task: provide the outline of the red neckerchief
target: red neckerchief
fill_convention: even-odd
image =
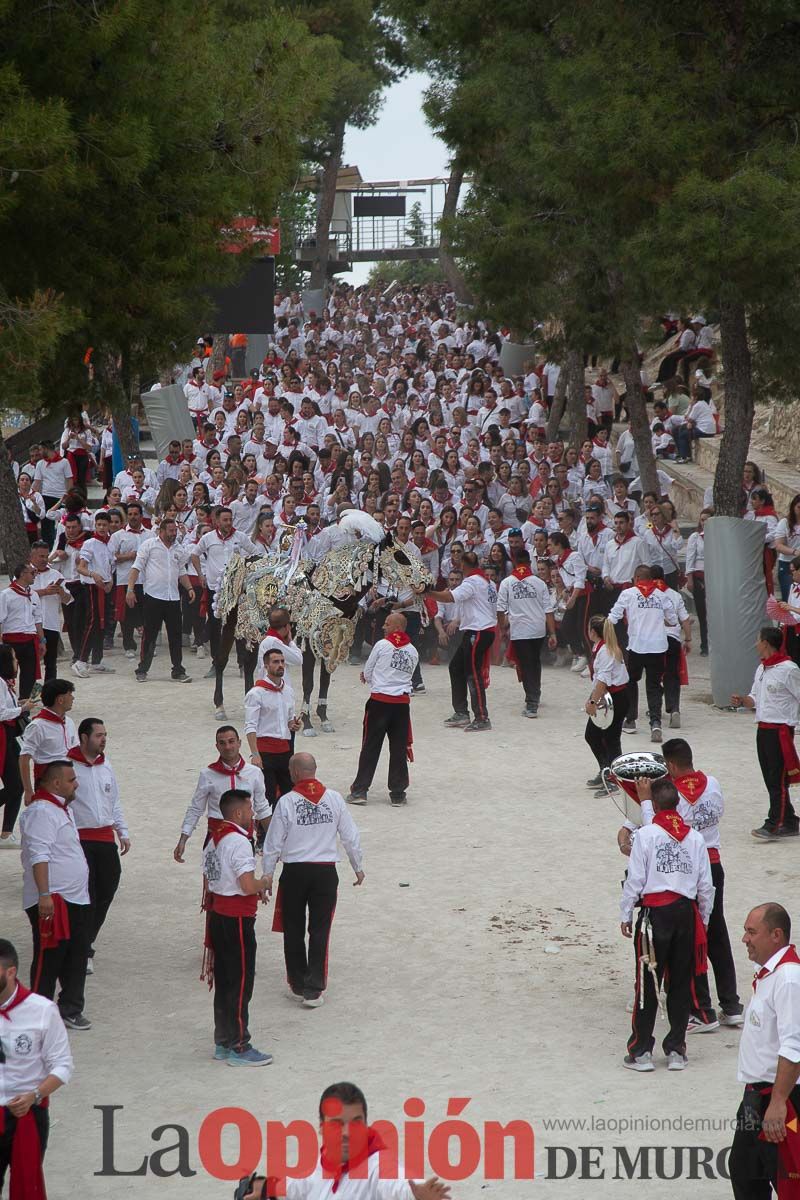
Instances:
[[[315,778],[310,778],[293,782],[293,790],[299,793],[312,803],[317,804],[326,790],[325,785]]]
[[[761,664],[765,669],[784,662],[792,661],[790,657],[782,652],[776,652],[762,660]]]
[[[784,955],[776,965],[770,970],[763,965],[753,978],[753,991],[756,991],[758,981],[777,970],[781,966],[787,963],[800,963],[800,957],[798,957],[794,944],[790,944],[786,949]]]
[[[513,568],[511,574],[517,578],[523,580],[534,575],[529,565],[522,564]]]
[[[671,837],[680,842],[686,837],[690,830],[690,826],[686,824],[675,809],[661,811],[656,813],[653,819],[653,823],[665,830]]]
[[[703,793],[707,785],[707,777],[703,772],[691,770],[678,777],[673,777],[672,781],[682,797],[691,804],[695,803]]]
[[[228,835],[237,833],[243,836],[247,836],[246,831],[234,823],[229,821],[224,820],[211,834],[216,847],[222,839]]]
[[[264,679],[256,680],[255,686],[267,690],[278,692],[282,691],[284,687],[284,680],[282,680],[279,686],[275,685],[269,681]]]
[[[606,529],[606,527],[601,521],[594,531],[590,531],[587,527],[586,532],[595,546],[600,532]]]
[[[777,513],[773,506],[769,505],[763,505],[755,515],[757,519],[763,516],[773,516],[777,518]]]
[[[223,535],[217,529],[217,535],[220,541],[226,541],[233,537],[235,533],[235,529],[231,529],[230,533]]]
[[[30,599],[31,597],[31,589],[18,584],[16,580],[15,580],[10,583],[9,588],[18,594]]]
[[[141,528],[135,531],[129,524],[125,528],[125,532],[131,532],[137,535],[141,534],[144,530]]]
[[[384,1144],[381,1138],[373,1129],[368,1127],[366,1142],[359,1138],[360,1144],[356,1152],[351,1155],[349,1159],[337,1162],[329,1157],[326,1147],[323,1142],[320,1154],[320,1164],[323,1170],[323,1177],[327,1179],[333,1178],[332,1192],[335,1194],[343,1176],[353,1168],[384,1148]]]
[[[261,535],[255,540],[259,542],[267,547],[271,546],[276,531],[273,526],[272,535],[268,541]]]
[[[86,766],[91,767],[98,765],[102,765],[105,761],[105,756],[101,753],[92,761],[88,760],[83,753],[80,747],[73,747],[67,753],[67,757],[72,760],[81,763]]]
[[[86,540],[86,533],[82,532],[80,536],[72,542],[67,537],[66,541],[66,545],[76,548],[82,548]]]
[[[33,794],[31,801],[44,800],[56,806],[66,813],[67,805],[63,799],[43,789],[37,789]]]
[[[667,590],[665,581],[658,579],[656,580],[645,580],[634,583],[634,586],[646,599],[656,590],[663,592]]]
[[[182,460],[181,456],[174,457],[168,453],[164,461],[173,465],[178,465]]]
[[[480,577],[488,582],[491,582],[485,572],[481,569],[476,569],[470,572],[468,577],[476,576]]]
[[[556,566],[559,567],[563,566],[572,553],[571,549],[567,549],[560,554],[556,561]]]
[[[16,991],[11,1000],[7,1002],[4,1006],[0,1006],[0,1016],[10,1021],[10,1012],[26,1000],[32,993],[18,981]]]
[[[52,458],[45,460],[48,465],[61,461],[62,461],[62,454],[54,454]]]
[[[395,647],[400,648],[406,645],[410,644],[410,638],[406,632],[397,631],[385,635],[385,639],[391,642]]]
[[[197,455],[193,454],[188,456],[182,454],[177,461],[190,463],[196,460]]]
[[[35,720],[39,719],[60,724],[63,728],[65,725],[65,718],[59,716],[50,709],[42,708],[38,714],[32,719]]]
[[[670,531],[670,526],[666,525],[661,531],[656,528],[654,524],[650,524],[650,528],[652,533],[661,541],[662,541]]]
[[[95,531],[92,535],[94,539],[99,541],[104,544],[108,543],[111,534],[106,533],[102,533]]]
[[[627,541],[632,539],[636,535],[630,529],[621,541],[616,533],[614,539],[619,546],[624,545]]]
[[[593,445],[603,449],[608,449],[608,444],[600,441],[595,437],[592,441]]]

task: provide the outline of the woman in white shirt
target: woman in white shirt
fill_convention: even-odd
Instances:
[[[785,601],[788,597],[792,582],[790,566],[791,560],[800,553],[800,494],[796,494],[792,499],[787,516],[778,521],[775,527],[773,537],[773,547],[778,555],[778,576],[781,598]]]
[[[700,656],[708,656],[708,637],[704,564],[704,525],[709,516],[713,515],[713,510],[705,508],[700,512],[697,529],[690,536],[687,542],[686,557],[686,587],[693,597],[700,630]]]
[[[607,794],[600,772],[611,764],[621,753],[621,731],[628,709],[629,699],[627,686],[629,678],[613,624],[600,613],[589,619],[588,635],[591,646],[590,672],[594,686],[584,707],[589,717],[585,731],[585,739],[596,759],[599,769],[598,774],[587,781],[587,787],[600,789],[595,793],[598,798],[605,798]],[[613,705],[613,722],[605,729],[599,728],[591,718],[596,711],[597,702],[608,694]]]
[[[751,493],[751,510],[743,515],[745,520],[756,520],[765,525],[765,540],[763,556],[765,582],[768,595],[772,597],[774,589],[773,579],[776,557],[776,552],[773,544],[778,521],[771,493],[764,487],[755,487]]]

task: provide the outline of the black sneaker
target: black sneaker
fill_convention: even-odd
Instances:
[[[594,789],[600,788],[602,785],[602,777],[599,771],[597,775],[587,780],[586,783],[587,788]]]
[[[426,688],[423,682],[416,685],[412,685],[412,694],[417,695],[421,695],[426,693]]]
[[[760,840],[771,841],[777,840],[775,827],[766,821],[760,828],[751,830],[752,837]]]
[[[524,715],[528,718],[538,718],[538,704],[532,703],[525,706]]]
[[[78,1031],[87,1031],[91,1029],[92,1025],[91,1021],[82,1014],[78,1014],[72,1017],[62,1016],[63,1023],[68,1029],[72,1029]]]
[[[468,713],[458,713],[454,712],[451,716],[443,722],[444,726],[451,728],[463,728],[467,726],[471,723]]]
[[[367,801],[367,794],[362,794],[350,792],[346,798],[348,803],[358,805],[366,805]]]
[[[777,827],[774,831],[774,836],[777,838],[785,838],[796,837],[800,835],[800,828],[795,825],[788,825],[784,824]]]
[[[489,731],[492,727],[489,719],[485,719],[481,720],[474,720],[464,727],[464,732],[470,732]]]
[[[174,682],[185,683],[189,683],[192,681],[191,678],[186,671],[182,671],[184,672],[178,674],[174,673],[171,676],[171,680]]]
[[[391,806],[402,806],[407,803],[406,792],[397,792],[395,793],[390,793],[390,802]]]
[[[135,674],[135,678],[137,682],[147,682],[147,675],[138,671]]]

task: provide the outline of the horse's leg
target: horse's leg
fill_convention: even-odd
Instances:
[[[214,659],[215,679],[214,704],[215,708],[222,708],[224,703],[223,688],[223,676],[235,638],[236,616],[235,609],[228,616],[221,629],[217,654]]]

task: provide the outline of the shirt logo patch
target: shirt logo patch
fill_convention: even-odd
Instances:
[[[326,802],[321,800],[318,804],[314,804],[303,798],[296,798],[295,803],[295,811],[297,826],[310,826],[333,822],[333,816]]]
[[[25,1034],[19,1034],[15,1039],[14,1047],[16,1052],[21,1055],[25,1055],[30,1054],[33,1048],[32,1038]]]
[[[209,883],[218,882],[221,877],[221,869],[218,857],[215,850],[212,849],[207,852],[205,860],[205,872]]]
[[[656,847],[656,868],[659,873],[664,874],[676,873],[691,874],[692,868],[691,861],[678,844],[670,843]]]

